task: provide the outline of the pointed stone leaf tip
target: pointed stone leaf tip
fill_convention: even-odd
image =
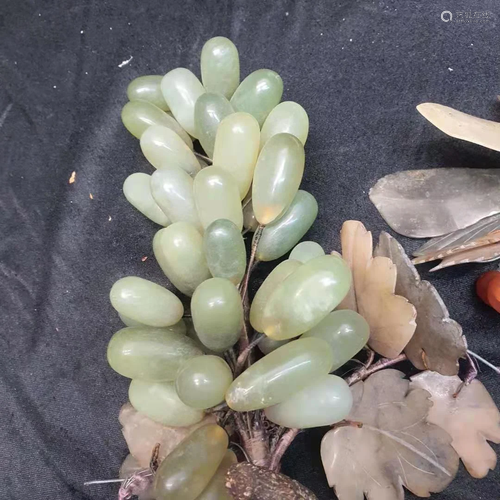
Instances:
[[[406,297],[415,307],[417,312],[415,333],[405,349],[406,354],[414,366],[421,370],[433,370],[445,375],[457,375],[459,366],[458,359],[465,356],[466,349],[461,326],[449,317],[449,312],[434,286],[427,281],[422,281],[416,269],[397,240],[383,231],[380,236],[378,245],[375,251],[375,255],[389,257],[397,268],[396,293]]]
[[[370,327],[370,336],[368,344],[376,352],[388,358],[393,358],[399,355],[411,339],[416,327],[415,319],[416,311],[412,304],[405,298],[394,294],[395,290],[397,270],[389,258],[383,257],[372,257],[372,236],[360,221],[345,221],[341,231],[342,255],[351,268],[353,275],[353,283],[351,291],[338,308],[345,309],[351,309],[359,312],[366,320]]]
[[[434,103],[423,103],[417,106],[417,110],[429,121],[435,126],[449,136],[477,144],[496,151],[500,151],[500,123],[495,122],[470,115],[459,111],[449,107]]]
[[[487,441],[500,443],[500,413],[487,390],[479,380],[475,379],[468,385],[463,387],[455,398],[454,395],[462,382],[458,376],[444,376],[435,372],[427,371],[411,377],[410,389],[424,389],[430,393],[433,404],[427,417],[427,422],[437,425],[449,433],[452,438],[452,445],[462,460],[469,473],[476,478],[484,478],[490,469],[494,470],[497,460],[496,454]]]
[[[404,380],[404,374],[396,370],[387,369],[376,373],[363,382],[358,382],[351,388],[355,404],[348,420],[362,423],[363,427],[347,426],[334,428],[324,436],[321,446],[321,457],[329,485],[334,488],[339,500],[352,500],[366,497],[371,499],[400,500],[404,498],[403,485],[417,496],[426,497],[431,493],[443,491],[456,475],[459,461],[457,454],[451,445],[451,438],[446,431],[426,421],[426,417],[431,406],[430,395],[427,391],[418,388],[410,389],[408,380]]]

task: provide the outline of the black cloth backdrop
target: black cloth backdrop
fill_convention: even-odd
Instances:
[[[168,285],[152,255],[151,239],[158,228],[129,205],[122,194],[122,181],[135,171],[152,172],[135,139],[124,128],[119,117],[128,81],[143,74],[162,74],[181,65],[199,74],[199,57],[204,41],[219,34],[231,38],[239,48],[242,77],[261,67],[275,69],[285,81],[283,99],[300,102],[310,115],[310,133],[306,148],[306,172],[301,186],[318,198],[320,215],[307,236],[330,250],[339,249],[339,229],[345,219],[361,219],[375,235],[388,228],[367,197],[368,189],[383,175],[405,169],[441,167],[500,167],[500,154],[447,137],[419,116],[414,106],[425,101],[439,102],[485,118],[500,119],[498,57],[500,4],[492,0],[478,2],[352,1],[185,1],[3,0],[0,15],[0,202],[1,206],[0,275],[1,359],[0,368],[0,498],[8,500],[110,499],[116,497],[116,486],[83,487],[84,480],[115,477],[127,450],[117,419],[119,408],[127,399],[128,381],[109,369],[105,356],[108,339],[121,325],[107,298],[112,283],[124,275],[136,275]],[[440,291],[453,317],[462,324],[471,348],[499,366],[499,315],[478,301],[473,286],[478,275],[498,264],[468,265],[430,275],[424,265],[422,272]],[[326,481],[318,452],[324,428],[301,433],[284,458],[283,471],[313,490],[320,500],[335,498]],[[470,478],[461,464],[457,478],[436,500],[500,499],[498,469],[480,481]],[[489,21],[479,24],[441,21],[441,11],[490,11]],[[499,378],[485,367],[479,377],[500,404]],[[263,265],[253,279],[253,292],[274,264]],[[399,238],[408,251],[416,248],[421,242]],[[74,170],[77,182],[67,183]]]

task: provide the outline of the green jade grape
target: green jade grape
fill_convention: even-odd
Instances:
[[[243,309],[239,292],[233,283],[226,279],[220,278],[211,278],[200,284],[194,293],[191,302],[191,312],[194,326],[202,343],[212,350],[219,352],[223,352],[232,346],[238,341],[243,323]]]
[[[275,340],[282,340],[295,337],[311,329],[330,313],[342,300],[349,291],[351,284],[351,272],[346,262],[338,256],[324,255],[313,259],[304,264],[279,284],[271,295],[264,309],[262,323],[265,334]]]
[[[285,340],[279,341],[268,338],[270,337],[265,336],[259,341],[258,346],[259,350],[265,355],[266,355],[280,347],[290,342],[290,340]]]
[[[309,118],[304,108],[297,103],[291,101],[287,101],[279,104],[273,109],[266,119],[262,127],[261,136],[261,148],[265,145],[268,140],[273,136],[280,133],[288,133],[295,136],[304,146],[307,139],[309,128]]]
[[[205,231],[203,238],[203,245],[208,267],[213,277],[226,278],[237,286],[241,281],[244,275],[246,267],[246,250],[244,240],[238,227],[232,222],[226,219],[219,219],[210,224]]]
[[[309,385],[283,402],[265,409],[265,414],[268,420],[278,425],[291,428],[310,428],[331,425],[346,418],[351,410],[353,399],[348,384],[341,378],[334,375],[322,375]]]
[[[195,176],[193,189],[195,201],[199,217],[204,228],[206,228],[214,221],[220,219],[227,219],[233,222],[241,232],[243,224],[243,216],[238,187],[236,182],[232,175],[217,166],[211,166],[203,169]]]
[[[303,176],[305,159],[304,148],[297,138],[289,134],[282,133],[274,136],[269,139],[260,154],[255,169],[252,188],[252,201],[254,213],[260,224],[266,225],[274,221],[289,207],[297,193]]]
[[[184,170],[177,166],[174,165],[170,166],[166,166],[154,172],[150,179],[152,196],[157,204],[168,217],[171,222],[186,222],[190,223],[200,231],[204,231],[198,216],[194,199],[193,186],[193,178]]]
[[[329,314],[319,323],[310,330],[303,334],[301,338],[313,337],[323,339],[331,346],[334,356],[334,361],[330,371],[331,372],[339,368],[352,358],[365,346],[368,341],[370,331],[369,326],[365,319],[359,314],[350,310],[338,310]]]
[[[240,199],[244,199],[250,188],[259,152],[260,136],[260,130],[259,125],[254,117],[248,113],[238,112],[227,116],[220,124],[217,130],[213,158],[214,164],[230,173],[236,179],[240,193]]]
[[[194,500],[200,495],[210,482],[216,473],[227,452],[228,438],[226,431],[217,425],[211,424],[202,426],[187,437],[164,459],[155,475],[154,486],[154,499],[159,500]]]
[[[167,215],[163,212],[161,208],[153,198],[150,185],[152,177],[144,173],[134,173],[127,177],[123,185],[123,192],[127,201],[148,218],[154,222],[162,226],[166,226],[170,224],[170,220]]]
[[[248,75],[238,87],[234,93],[230,101],[235,111],[243,111],[251,114],[257,119],[260,128],[269,114],[276,105],[280,102],[283,92],[283,82],[280,76],[274,71],[267,69],[260,69]]]
[[[204,45],[202,50],[200,64],[203,85],[208,92],[219,93],[229,100],[232,96],[240,83],[240,67],[238,50],[231,40],[227,38],[218,36],[208,40]]]
[[[202,350],[204,354],[213,355],[221,357],[224,355],[222,353],[213,351],[204,345],[201,341],[198,334],[195,329],[191,318],[185,318],[186,328],[186,335],[193,340],[198,348]]]
[[[231,466],[237,463],[237,458],[234,452],[228,449],[219,467],[207,486],[203,491],[201,495],[196,498],[196,500],[234,500],[234,497],[229,492],[226,486],[227,481],[226,476],[227,472]]]
[[[155,168],[159,169],[165,166],[176,166],[181,168],[189,174],[193,176],[200,171],[200,165],[196,157],[192,151],[181,139],[178,135],[169,128],[157,125],[153,125],[146,130],[142,135],[140,141],[141,150],[146,158]]]
[[[179,371],[175,383],[178,396],[184,403],[191,407],[199,409],[205,409],[213,407],[224,401],[225,392],[233,380],[231,369],[223,359],[217,356],[207,355],[203,355],[186,360]]]
[[[192,137],[197,137],[195,125],[195,118],[194,113],[196,101],[205,91],[204,87],[198,79],[192,72],[185,68],[177,68],[167,73],[163,78],[161,84],[161,90],[165,100],[175,118],[185,131],[189,133]]]
[[[110,298],[112,306],[120,313],[134,320],[149,326],[160,327],[167,327],[175,324],[180,321],[184,313],[184,309],[182,303],[173,293],[157,284],[141,278],[133,276],[129,276],[116,281],[110,290]]]
[[[150,328],[142,323],[141,323],[130,318],[122,314],[118,313],[120,319],[126,326],[131,327],[143,327]]]
[[[211,277],[203,250],[203,238],[194,226],[186,222],[177,222],[162,230],[158,231],[153,240],[153,248],[154,254],[162,270],[175,287],[185,295],[192,296],[197,286]]]
[[[161,81],[164,76],[158,75],[144,75],[146,76],[141,76],[131,81],[127,88],[127,94],[129,101],[135,101],[139,100],[143,101],[147,101],[164,111],[169,111],[169,108],[165,100],[161,91]]]
[[[230,103],[223,95],[216,93],[205,93],[200,96],[197,101],[195,107],[195,126],[199,140],[206,154],[213,159],[215,141],[218,127],[222,120],[232,113],[235,113]]]
[[[139,380],[132,380],[129,387],[129,400],[132,405],[138,412],[142,413],[154,421],[168,426],[177,427],[184,427],[196,424],[202,420],[204,416],[204,412],[190,407],[186,405],[179,399],[173,382],[155,382]]]
[[[171,332],[167,329],[136,327],[129,327],[120,330],[114,334],[109,343],[107,353],[108,362],[113,370],[128,378],[152,381],[170,381],[175,380],[178,371],[182,363],[190,358],[202,355],[202,351],[196,347],[195,342],[184,334]]]
[[[176,133],[191,151],[193,147],[191,138],[189,136],[174,118],[154,105],[146,101],[130,101],[123,107],[121,115],[123,123],[129,132],[137,138],[140,139],[145,131],[150,127],[154,125],[165,127]]]
[[[166,330],[184,335],[187,334],[187,328],[184,319],[182,319],[177,323],[168,327],[162,327]],[[118,313],[120,320],[128,327],[134,327],[153,328],[132,319],[122,314]]]
[[[318,205],[314,197],[306,191],[299,190],[287,211],[278,219],[264,228],[257,249],[256,256],[258,261],[268,261],[278,259],[284,255],[294,247],[310,228],[316,219],[318,212]]]
[[[235,411],[251,411],[268,407],[283,402],[313,382],[322,375],[327,374],[332,363],[333,355],[327,343],[320,339],[311,338],[296,340],[280,347],[259,360],[248,368],[234,380],[226,393],[226,402]]]
[[[289,259],[298,261],[304,263],[316,257],[320,256],[325,255],[323,248],[317,243],[313,241],[304,241],[295,246],[292,250],[290,254]]]

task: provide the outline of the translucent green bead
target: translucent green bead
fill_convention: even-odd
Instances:
[[[229,99],[230,99],[240,83],[240,67],[238,50],[231,40],[227,38],[218,36],[208,40],[203,47],[201,55],[201,73],[203,85],[208,92],[212,92],[219,93]]]
[[[167,327],[162,328],[166,330],[184,335],[187,334],[187,328],[184,319],[182,319],[174,325]],[[132,319],[122,314],[118,313],[120,320],[128,327],[134,327],[153,328]]]
[[[194,326],[202,343],[216,352],[223,352],[235,344],[240,336],[243,320],[243,310],[239,293],[236,287],[228,280],[220,278],[212,278],[199,285],[192,297],[191,304],[191,312]]]
[[[243,199],[248,192],[251,185],[257,158],[259,153],[260,135],[260,130],[259,125],[253,116],[248,113],[238,112],[227,116],[220,124],[217,130],[213,159],[214,164],[227,171],[236,179],[240,193],[240,198]]]
[[[143,173],[134,173],[127,177],[123,185],[123,192],[127,201],[144,215],[154,222],[163,226],[167,226],[170,222],[169,218],[162,210],[153,198],[150,185],[151,177],[150,175]]]
[[[248,368],[238,377],[233,382],[226,393],[226,402],[234,411],[250,411],[265,408],[282,402],[309,385],[321,375],[327,374],[332,362],[332,353],[327,343],[320,339],[311,338],[296,340],[280,347],[262,358]]]
[[[195,500],[203,491],[216,473],[226,453],[228,444],[228,437],[226,431],[217,425],[211,424],[202,426],[185,438],[162,462],[155,476],[154,485],[154,499],[159,500]]]
[[[143,324],[128,317],[122,314],[118,313],[120,319],[126,326],[131,327],[148,327],[148,326]]]
[[[202,350],[204,354],[219,356],[223,356],[224,354],[213,351],[203,344],[200,339],[195,329],[191,318],[185,318],[186,328],[186,335],[193,340],[198,348]]]
[[[243,277],[246,266],[246,250],[244,240],[238,227],[232,222],[226,219],[219,219],[210,224],[205,231],[203,238],[204,251],[210,271],[213,277],[226,278],[234,284],[238,285]]]
[[[295,102],[287,101],[279,104],[271,111],[263,125],[261,133],[261,149],[269,139],[273,136],[280,133],[288,133],[294,135],[304,146],[307,139],[309,128],[309,119],[307,114],[303,107]]]
[[[282,133],[276,135],[269,139],[260,154],[255,169],[252,188],[252,202],[255,215],[260,224],[266,225],[274,221],[289,207],[297,193],[303,175],[305,159],[304,148],[297,138],[289,134]]]
[[[129,400],[133,407],[139,412],[144,414],[154,421],[168,426],[179,427],[189,426],[200,422],[203,418],[205,412],[190,407],[184,404],[179,398],[176,391],[174,382],[155,382],[140,380],[132,380],[129,389]]]
[[[331,425],[346,418],[351,410],[353,399],[348,384],[341,378],[334,375],[322,375],[309,385],[283,402],[265,409],[265,414],[268,419],[278,425],[291,428],[310,428]]]
[[[227,219],[232,221],[238,228],[241,231],[243,224],[243,218],[242,209],[238,187],[233,177],[223,169],[216,166],[211,166],[201,170],[196,176],[194,182],[194,196],[199,218],[204,228],[206,228],[214,221],[220,219]]]
[[[160,266],[167,277],[177,289],[187,296],[191,296],[199,284],[211,277],[203,250],[203,238],[193,225],[186,222],[177,222],[162,230],[158,231],[153,240],[153,251]]]
[[[203,231],[198,215],[194,199],[193,186],[193,178],[184,170],[173,164],[172,166],[166,166],[154,172],[151,177],[151,192],[154,199],[163,212],[167,215],[171,222],[189,222],[199,230]]]
[[[121,279],[114,283],[110,292],[110,298],[112,306],[117,310],[117,312],[146,325],[157,327],[165,327],[173,325],[180,321],[184,313],[184,309],[180,300],[170,291],[150,281],[138,277],[130,276]]]
[[[268,261],[277,259],[283,256],[295,246],[310,228],[317,217],[318,211],[318,205],[314,197],[306,191],[299,190],[290,206],[280,218],[265,227],[259,242],[256,256],[259,261]]]
[[[265,355],[266,355],[280,347],[290,342],[290,340],[285,340],[279,341],[268,338],[270,337],[264,336],[264,338],[258,343],[258,347],[261,352]]]
[[[147,101],[156,106],[164,111],[168,111],[169,107],[165,101],[161,91],[161,85],[162,75],[146,75],[133,79],[127,87],[127,96],[130,101],[134,101],[138,100]]]
[[[369,326],[365,319],[359,314],[350,310],[339,310],[329,314],[319,323],[310,330],[303,334],[301,338],[312,337],[321,338],[327,342],[331,346],[334,356],[334,361],[330,371],[331,372],[339,368],[356,355],[366,344],[368,340],[370,331]]]
[[[167,73],[163,78],[161,84],[161,89],[165,100],[175,118],[185,131],[189,133],[192,137],[197,137],[195,126],[194,110],[197,99],[206,91],[198,79],[192,72],[185,68],[177,68]]]
[[[253,233],[257,228],[259,224],[255,217],[255,215],[253,211],[253,207],[251,199],[251,190],[247,195],[246,200],[243,200],[242,204],[243,208],[243,224],[244,228]]]
[[[148,128],[142,135],[140,141],[141,150],[146,158],[154,167],[159,169],[165,166],[176,166],[181,168],[191,175],[195,175],[200,169],[200,165],[196,157],[193,153],[180,138],[177,134],[170,129],[162,126],[155,125]]]
[[[108,345],[107,356],[108,362],[113,370],[128,378],[152,381],[168,381],[175,380],[178,371],[182,363],[190,358],[202,355],[202,351],[196,347],[195,343],[185,335],[158,328],[129,327],[120,330],[114,334]]]
[[[199,140],[206,154],[211,158],[213,158],[215,141],[217,130],[221,121],[229,115],[234,112],[233,108],[229,102],[223,95],[214,93],[205,93],[198,98],[195,107],[195,124]]]
[[[176,120],[168,114],[152,104],[146,101],[130,101],[123,107],[121,116],[124,124],[128,131],[137,138],[140,139],[143,134],[150,126],[155,125],[166,127],[176,133],[189,148],[192,149],[192,141],[189,136],[182,128]]]
[[[252,326],[257,332],[264,332],[264,327],[262,322],[264,309],[271,295],[280,283],[281,283],[291,274],[301,266],[301,262],[294,260],[285,260],[276,267],[266,278],[258,290],[252,302],[251,306],[249,319]]]
[[[234,497],[229,492],[226,486],[227,481],[226,476],[227,472],[231,466],[237,463],[237,458],[233,451],[227,450],[225,455],[215,474],[207,486],[203,491],[201,495],[196,498],[196,500],[234,500]]]
[[[230,101],[233,107],[237,111],[241,111],[251,113],[256,119],[261,127],[272,109],[280,102],[283,92],[283,82],[280,76],[274,71],[267,69],[260,69],[252,73],[243,80],[234,93]]]
[[[225,392],[233,380],[231,369],[223,359],[217,356],[205,355],[190,359],[184,362],[176,378],[176,388],[179,398],[186,404],[191,407],[199,409],[205,409],[213,407],[224,401]]]
[[[330,313],[342,300],[349,290],[351,283],[351,271],[345,261],[339,257],[328,255],[324,255],[311,260],[302,265],[280,284],[271,295],[264,309],[262,323],[266,335],[276,340],[281,340],[295,337],[311,329]]]
[[[325,254],[323,248],[317,243],[313,241],[305,241],[296,245],[291,252],[289,258],[304,263],[314,258]]]

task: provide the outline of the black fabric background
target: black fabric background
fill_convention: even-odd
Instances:
[[[283,99],[300,102],[310,114],[311,127],[306,149],[306,172],[302,186],[318,199],[321,212],[308,236],[330,250],[339,248],[339,228],[346,218],[362,219],[375,234],[388,228],[368,199],[367,190],[384,174],[412,168],[451,167],[500,167],[500,154],[446,137],[422,118],[414,108],[419,102],[436,101],[485,118],[500,119],[498,58],[500,5],[494,1],[282,1],[165,1],[2,0],[0,11],[0,205],[2,210],[0,249],[0,498],[8,500],[111,499],[117,494],[114,486],[83,487],[84,480],[115,477],[126,450],[116,415],[127,398],[127,381],[108,368],[105,356],[108,339],[121,325],[107,298],[112,282],[126,275],[136,275],[167,284],[151,252],[151,239],[157,227],[132,208],[122,195],[122,182],[133,171],[153,171],[141,154],[138,141],[125,130],[119,117],[128,81],[142,74],[161,74],[182,65],[199,74],[199,55],[204,41],[219,34],[232,38],[240,50],[242,77],[263,66],[276,70],[286,83]],[[469,265],[428,276],[467,335],[471,348],[499,365],[499,315],[479,302],[472,287],[479,273],[497,267],[493,265]],[[318,455],[322,429],[301,434],[284,458],[283,471],[312,489],[321,500],[335,497],[326,482]],[[480,481],[470,478],[461,465],[457,479],[436,500],[494,500],[500,498],[498,469]],[[441,11],[490,11],[494,17],[484,24],[443,23]],[[500,399],[497,376],[485,367],[479,376],[498,404]],[[272,266],[266,264],[255,276],[254,289]],[[421,243],[399,238],[409,251]],[[75,184],[67,184],[73,170],[77,173]],[[118,64],[132,56],[132,62],[120,68]]]

